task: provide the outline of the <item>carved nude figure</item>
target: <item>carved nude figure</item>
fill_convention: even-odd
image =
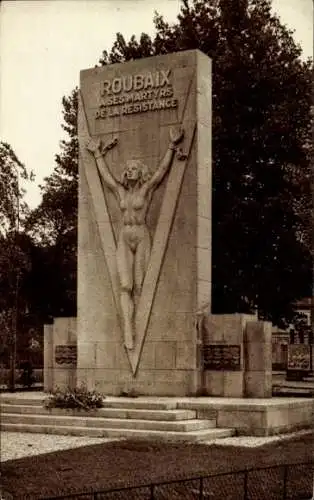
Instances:
[[[104,146],[100,140],[96,141],[91,140],[86,148],[94,155],[98,169],[104,183],[115,195],[120,207],[122,223],[118,238],[116,254],[118,274],[120,281],[120,301],[124,324],[124,344],[127,349],[133,349],[135,336],[134,325],[134,315],[142,287],[150,256],[151,244],[149,231],[146,225],[146,217],[154,189],[158,186],[171,166],[178,144],[182,141],[184,134],[183,130],[171,128],[170,133],[170,142],[166,153],[154,175],[150,175],[147,167],[139,160],[130,160],[126,162],[126,166],[122,174],[121,180],[117,180],[111,173],[105,161],[104,157],[107,151],[117,144],[117,138]],[[178,150],[178,158],[183,160],[182,154]]]

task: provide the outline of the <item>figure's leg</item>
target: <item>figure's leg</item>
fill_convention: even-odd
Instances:
[[[134,254],[127,244],[121,239],[118,244],[117,253],[117,265],[120,282],[120,303],[123,317],[124,327],[124,343],[126,348],[131,350],[134,346],[134,306],[132,297],[133,281],[133,276]]]
[[[134,268],[134,298],[136,306],[137,306],[142,289],[142,287],[145,276],[149,262],[151,249],[150,237],[148,231],[146,233],[142,241],[138,245],[135,257]]]
[[[124,322],[124,344],[127,349],[132,350],[134,346],[134,327],[133,323],[134,311],[134,306],[132,296],[130,290],[121,288],[120,300],[121,306]]]

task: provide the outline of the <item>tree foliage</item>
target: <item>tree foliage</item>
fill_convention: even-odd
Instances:
[[[270,0],[182,0],[180,13],[176,23],[170,24],[157,12],[154,18],[156,33],[153,39],[143,32],[138,40],[134,35],[128,42],[120,32],[110,52],[104,51],[99,63],[103,65],[190,49],[200,49],[212,59],[213,209],[213,312],[248,312],[258,309],[261,318],[269,319],[280,325],[292,319],[292,303],[297,299],[311,293],[310,197],[311,121],[310,115],[312,62],[301,60],[301,49],[294,41],[291,33],[272,12]],[[65,126],[69,139],[61,143],[61,154],[56,157],[55,172],[45,180],[42,205],[32,214],[33,229],[60,259],[64,242],[69,245],[66,252],[71,273],[75,274],[77,199],[77,170],[78,148],[76,123],[77,105],[77,89],[69,97],[63,99]],[[67,292],[75,296],[74,275],[66,285]],[[63,264],[58,268],[60,285],[68,272]]]
[[[61,287],[52,286],[53,281],[50,277],[56,279],[54,271],[64,263],[62,270],[62,283],[69,276],[67,263],[63,250],[69,242],[59,244],[56,250],[47,249],[43,241],[33,237],[29,228],[29,222],[32,214],[25,200],[25,183],[34,179],[33,173],[19,160],[13,149],[8,143],[0,142],[0,149],[0,317],[0,336],[1,340],[0,357],[1,362],[8,363],[13,338],[16,334],[18,360],[22,360],[27,352],[31,331],[33,340],[36,336],[40,341],[42,337],[42,325],[55,310],[54,305],[59,301],[61,309],[67,307],[69,294],[65,293]],[[72,245],[71,252],[71,257],[76,245]],[[72,282],[69,288],[74,289]],[[73,198],[69,203],[73,203]]]
[[[2,358],[4,353],[8,360],[8,348],[17,320],[17,308],[23,317],[27,304],[27,291],[25,287],[25,282],[31,270],[32,264],[30,257],[31,239],[25,234],[25,222],[29,212],[29,208],[24,198],[25,192],[22,183],[33,180],[33,175],[18,158],[11,146],[1,141],[0,146],[0,329],[1,345],[0,354]]]
[[[78,187],[78,151],[77,118],[78,94],[75,88],[69,97],[64,97],[62,101],[64,122],[62,126],[68,137],[60,142],[61,152],[55,156],[56,165],[52,174],[45,179],[45,184],[41,186],[42,200],[39,206],[33,210],[27,221],[27,231],[40,246],[41,251],[37,258],[33,273],[32,280],[37,285],[33,287],[33,301],[37,311],[41,311],[41,315],[46,319],[55,316],[71,316],[76,314],[76,278],[77,236],[77,209]]]
[[[24,199],[25,191],[21,185],[21,180],[27,181],[28,180],[32,181],[34,178],[33,172],[27,170],[24,164],[19,160],[12,147],[8,143],[0,141],[0,233],[4,235],[16,230],[17,224],[21,227],[29,211],[28,206]]]
[[[139,41],[133,36],[128,43],[119,32],[110,54],[104,52],[100,61],[102,65],[189,49],[199,49],[212,58],[213,134],[213,311],[218,312],[250,311],[258,309],[260,316],[280,324],[292,317],[292,301],[310,293],[311,269],[308,236],[310,232],[310,202],[309,161],[311,82],[311,61],[301,62],[301,48],[293,41],[292,34],[271,11],[271,2],[267,0],[183,0],[177,23],[171,25],[156,13],[155,18],[156,37],[152,41],[147,34],[142,34]]]
[[[33,211],[28,219],[27,228],[34,238],[47,245],[54,244],[64,237],[68,238],[69,233],[73,235],[73,241],[76,237],[77,215],[77,192],[78,170],[78,147],[77,124],[77,116],[78,102],[77,89],[74,89],[69,97],[63,97],[62,101],[63,107],[63,116],[64,122],[62,125],[63,130],[67,133],[68,137],[60,142],[61,153],[55,156],[56,165],[52,174],[44,179],[44,185],[41,186],[42,200],[39,206]]]
[[[22,280],[30,268],[30,263],[28,254],[29,240],[24,231],[25,220],[29,212],[28,206],[24,199],[25,191],[21,186],[21,180],[33,180],[33,173],[28,171],[24,165],[17,157],[12,147],[8,143],[1,142],[0,145],[0,314],[3,322],[9,315],[9,310],[14,308],[16,282]]]

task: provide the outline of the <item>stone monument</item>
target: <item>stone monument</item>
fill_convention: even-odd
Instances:
[[[208,396],[268,398],[272,392],[271,353],[271,324],[257,320],[255,316],[240,314],[212,315],[211,309],[211,60],[197,49],[81,71],[78,128],[79,136],[78,295],[78,318],[56,318],[54,324],[45,326],[45,389],[83,384],[109,395],[128,394],[182,396],[203,394]]]
[[[80,159],[78,270],[77,366],[77,381],[108,394],[117,394],[134,390],[141,394],[160,395],[182,395],[195,394],[199,388],[200,378],[198,312],[210,309],[211,282],[211,60],[201,52],[193,50],[81,71],[78,127]]]

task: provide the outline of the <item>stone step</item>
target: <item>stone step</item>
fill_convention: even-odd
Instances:
[[[195,419],[180,421],[165,421],[147,420],[125,419],[117,419],[97,417],[58,415],[39,415],[11,413],[3,413],[0,421],[4,424],[15,424],[56,426],[93,427],[104,429],[110,428],[133,429],[146,430],[169,431],[187,432],[205,429],[213,428],[217,425],[215,420],[207,420]]]
[[[22,397],[3,394],[1,394],[0,403],[1,401],[1,408],[3,404],[7,404],[23,406],[25,405],[30,406],[42,406],[45,398],[43,395],[41,398],[35,397],[37,398],[31,397]]]
[[[132,398],[106,397],[103,402],[103,407],[106,408],[133,409],[162,410],[173,410],[177,408],[177,404],[175,400],[164,400],[156,398],[144,398],[146,397]],[[34,406],[42,405],[44,400],[47,399],[48,395],[38,395],[30,397],[22,397],[18,395],[8,395],[2,394],[0,400],[2,404],[8,404]]]
[[[185,432],[150,430],[111,428],[106,429],[94,427],[94,428],[75,426],[64,426],[44,425],[36,424],[30,425],[18,423],[5,423],[1,422],[1,430],[9,432],[25,432],[49,434],[67,435],[76,436],[82,436],[129,439],[153,439],[165,441],[183,441],[188,442],[209,441],[234,435],[235,431],[232,429],[204,429]]]
[[[134,409],[157,410],[173,410],[177,408],[177,404],[176,401],[165,401],[156,399],[126,398],[106,398],[103,403],[103,408],[113,408]]]
[[[41,405],[29,405],[9,404],[5,403],[1,405],[1,414],[6,413],[29,414],[35,415],[39,414],[46,415],[64,415],[79,416],[111,418],[124,419],[132,419],[166,421],[190,420],[196,418],[196,411],[192,410],[157,410],[135,409],[107,408],[101,408],[95,411],[92,410],[87,412],[76,410],[68,410],[57,408],[50,409],[48,410]]]
[[[273,387],[272,392],[272,396],[277,397],[296,397],[309,398],[313,398],[314,394],[314,389],[295,388],[291,387],[291,388],[280,387],[276,386],[278,387]]]

